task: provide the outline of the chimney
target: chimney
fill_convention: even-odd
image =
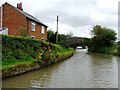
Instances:
[[[23,10],[21,1],[20,3],[17,3],[17,8],[21,10]]]

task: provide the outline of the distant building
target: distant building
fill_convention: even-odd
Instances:
[[[15,7],[6,2],[6,3],[1,6],[0,9],[0,27],[1,29],[6,27],[7,29],[8,27],[8,33],[9,35],[22,36],[29,36],[33,38],[38,39],[47,40],[47,25],[44,24],[36,18],[29,14],[23,11],[22,4],[23,3],[19,3],[18,2],[17,7]]]

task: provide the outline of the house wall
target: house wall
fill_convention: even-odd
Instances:
[[[44,38],[46,41],[47,39],[47,27],[45,27],[45,32],[46,33],[42,34],[42,25],[33,21],[28,19],[27,22],[28,20],[28,27],[27,25],[28,29],[28,35],[31,36],[35,36],[35,39],[39,39]],[[35,27],[35,31],[32,31],[31,28],[31,22],[34,22],[36,26]]]
[[[47,39],[47,27],[45,27],[45,32],[44,36],[42,35],[45,39],[46,41]]]
[[[42,25],[38,23],[34,22],[35,23],[36,23],[35,31],[31,31],[31,24],[32,20],[28,18],[25,17],[27,16],[25,16],[18,11],[14,7],[7,3],[6,2],[3,6],[3,27],[7,27],[8,29],[8,33],[9,35],[22,36],[20,35],[25,36],[25,34],[29,36],[35,36],[35,39],[39,39],[44,38],[46,41],[47,39],[47,27],[45,27],[45,33],[43,34],[41,33]]]
[[[21,35],[23,32],[23,28],[26,33],[27,31],[27,24],[26,17],[18,11],[16,10],[17,9],[7,3],[6,2],[3,6],[3,27],[7,27],[8,29],[8,34],[13,35],[17,36],[15,35]]]

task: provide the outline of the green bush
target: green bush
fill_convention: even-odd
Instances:
[[[70,56],[74,50],[70,48],[68,49],[66,49],[64,48],[59,45],[46,42],[39,40],[35,40],[31,38],[27,37],[15,36],[10,36],[2,35],[2,41],[3,45],[2,50],[2,58],[3,68],[4,66],[6,67],[11,66],[9,65],[14,66],[16,64],[20,64],[24,62],[30,63],[31,62],[36,62],[40,64],[41,65],[49,65],[49,64],[58,62],[59,58],[60,60],[65,59],[65,58]],[[69,52],[71,53],[68,53]]]
[[[2,51],[3,56],[3,60],[6,60],[14,58],[17,59],[22,59],[26,57],[26,56],[30,56],[34,58],[37,58],[37,53],[36,50],[38,49],[34,50],[38,45],[41,45],[38,43],[42,43],[40,41],[36,41],[33,39],[29,38],[25,38],[18,36],[20,37],[16,37],[10,36],[2,35],[2,45],[3,45],[2,49],[3,53]]]
[[[118,43],[118,54],[120,57],[120,43]]]
[[[101,25],[98,25],[94,26],[92,31],[91,32],[93,36],[92,37],[90,41],[90,43],[88,51],[100,53],[114,54],[118,53],[117,52],[116,48],[117,49],[116,45],[114,45],[114,41],[116,40],[116,32],[111,29],[105,27],[99,26]]]

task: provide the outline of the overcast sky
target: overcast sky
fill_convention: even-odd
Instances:
[[[17,3],[22,2],[23,6],[23,10],[28,13],[34,16],[40,20],[42,22],[49,26],[48,29],[52,29],[52,30],[56,31],[56,16],[59,15],[59,33],[63,33],[64,34],[72,32],[75,35],[73,36],[86,37],[90,37],[90,30],[92,30],[92,27],[96,25],[101,25],[112,29],[118,32],[118,1],[120,0],[0,0],[0,4],[5,4],[3,3],[7,2],[15,6],[17,6]]]

